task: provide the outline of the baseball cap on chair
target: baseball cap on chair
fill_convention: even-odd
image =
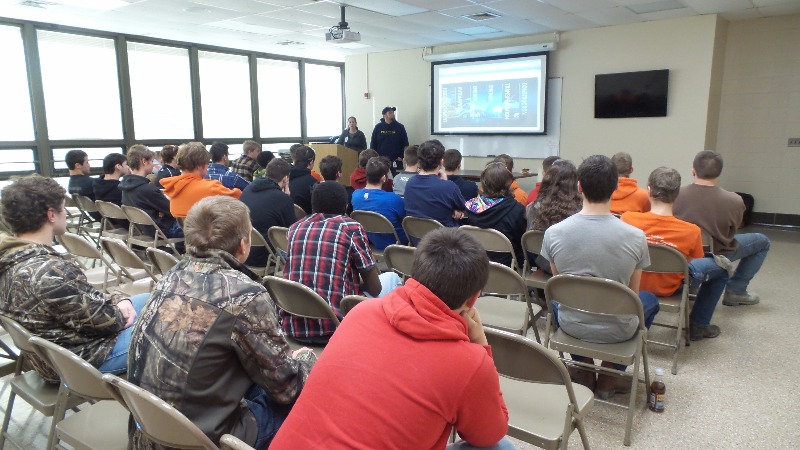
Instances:
[[[387,112],[392,111],[396,111],[396,107],[392,107],[386,106],[382,111],[382,115],[385,115]]]

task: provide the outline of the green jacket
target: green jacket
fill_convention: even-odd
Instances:
[[[31,333],[67,348],[96,367],[101,366],[110,353],[125,322],[121,312],[115,305],[126,297],[101,293],[90,285],[80,267],[57,252],[52,247],[23,240],[4,234],[0,236],[0,313],[18,322]],[[59,377],[42,361],[33,354],[32,362],[35,369],[48,381],[57,382]]]

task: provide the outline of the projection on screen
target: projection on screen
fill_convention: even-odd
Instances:
[[[545,117],[547,69],[547,54],[535,54],[501,58],[434,63],[432,67],[432,134],[544,134],[546,130]]]

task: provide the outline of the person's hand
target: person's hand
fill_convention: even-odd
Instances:
[[[291,195],[289,185],[290,184],[286,183],[282,190],[286,195]]]
[[[439,171],[437,174],[438,178],[442,180],[447,181],[448,179],[447,174],[443,171],[445,170],[439,170]]]
[[[475,307],[472,307],[460,313],[466,322],[468,330],[468,335],[471,342],[484,346],[488,345],[488,341],[486,337],[478,311]]]
[[[310,348],[306,347],[299,348],[301,349],[296,350],[292,353],[292,357],[296,359],[298,358],[298,356],[304,353],[312,353],[313,355],[314,351]]]
[[[124,329],[129,327],[133,324],[137,314],[130,300],[126,299],[121,301],[116,305],[122,314],[125,321]]]
[[[453,219],[458,220],[460,220],[464,218],[465,217],[465,213],[462,211],[455,210],[452,215]]]

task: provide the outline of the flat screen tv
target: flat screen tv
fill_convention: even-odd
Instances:
[[[431,134],[492,134],[496,135],[517,134],[544,134],[546,130],[545,116],[548,53],[539,53],[432,63]]]
[[[663,117],[667,115],[667,109],[669,69],[647,71],[605,74],[599,74],[595,76],[595,118]]]

